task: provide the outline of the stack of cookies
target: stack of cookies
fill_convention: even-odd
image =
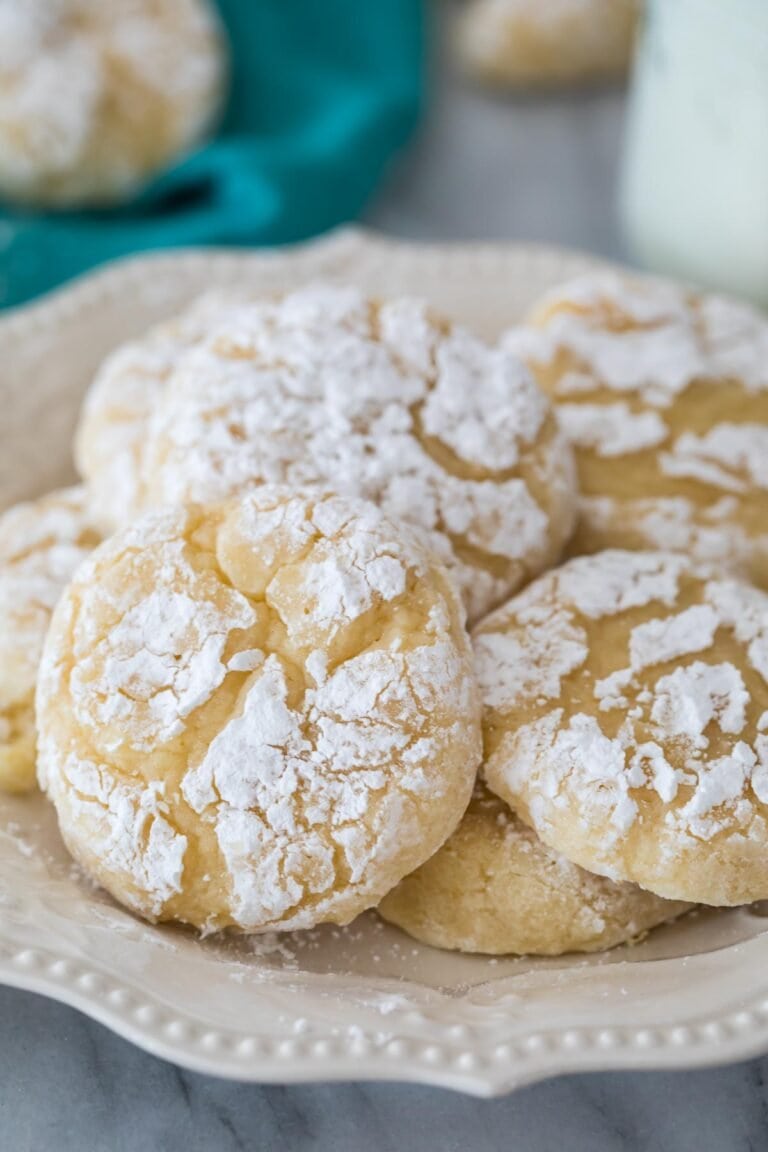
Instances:
[[[604,273],[562,288],[492,347],[413,299],[373,300],[353,287],[318,283],[273,300],[223,292],[206,297],[106,360],[86,397],[74,448],[82,486],[6,512],[0,526],[0,785],[20,792],[39,783],[55,806],[63,839],[82,868],[128,907],[147,919],[250,932],[346,923],[370,907],[423,942],[472,952],[553,954],[604,949],[632,939],[697,904],[732,905],[768,897],[768,594],[768,386],[768,322],[742,305]]]

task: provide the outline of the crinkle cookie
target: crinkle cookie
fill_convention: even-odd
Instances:
[[[676,554],[612,551],[575,559],[540,579],[481,623],[474,636],[477,670],[485,706],[485,778],[490,788],[511,805],[548,845],[582,867],[615,880],[632,882],[667,898],[716,905],[734,905],[768,897],[768,595],[740,581],[717,575]]]
[[[417,527],[457,580],[471,617],[483,613],[557,558],[572,529],[575,510],[573,457],[544,397],[518,356],[487,346],[461,328],[434,316],[422,302],[404,298],[376,304],[354,288],[315,285],[274,301],[234,309],[215,331],[184,356],[169,378],[153,415],[144,455],[144,501],[150,506],[217,501],[262,482],[323,485],[345,495],[370,499],[386,512]]]
[[[241,292],[212,291],[196,299],[181,314],[155,326],[141,337],[120,346],[105,360],[89,388],[81,412],[75,439],[75,458],[78,471],[87,484],[92,514],[107,534],[130,522],[139,512],[141,462],[151,413],[163,386],[183,353],[199,341],[232,308],[247,299]]]
[[[80,570],[56,610],[43,655],[38,688],[39,780],[55,805],[64,841],[85,870],[127,906],[151,920],[178,920],[206,929],[232,927],[247,931],[349,922],[433,853],[454,829],[469,801],[480,756],[480,708],[463,610],[447,574],[418,542],[366,502],[266,486],[224,505],[173,510],[149,516],[107,541]]]
[[[156,171],[192,146],[210,126],[221,100],[225,69],[224,44],[214,7],[206,0],[0,0],[0,189],[3,195],[22,201],[59,206],[108,202],[130,194]]]
[[[560,955],[567,952],[588,952],[605,950],[638,937],[657,925],[687,911],[690,905],[666,901],[631,884],[618,884],[577,867],[547,847],[495,796],[480,784],[459,827],[440,850],[385,897],[378,910],[382,917],[428,945],[472,953]]]
[[[762,585],[768,585],[768,320],[747,306],[716,296],[690,296],[671,284],[607,273],[583,278],[550,295],[534,312],[530,328],[508,333],[506,345],[526,357],[541,385],[555,402],[561,425],[575,445],[582,496],[580,524],[571,546],[572,555],[608,547],[651,548],[689,552],[698,558],[725,563]]]
[[[471,0],[463,9],[456,35],[458,52],[468,71],[482,80],[503,87],[542,87],[613,79],[625,75],[630,58],[638,11],[638,0]]]
[[[31,790],[35,784],[35,753],[34,692],[40,655],[52,611],[64,587],[77,567],[100,540],[89,519],[83,488],[72,488],[12,507],[0,516],[0,790],[19,792]]]

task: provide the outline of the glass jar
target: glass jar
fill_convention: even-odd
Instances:
[[[621,193],[621,211],[629,250],[641,265],[745,296],[768,306],[768,0],[648,0],[638,41],[629,109]]]

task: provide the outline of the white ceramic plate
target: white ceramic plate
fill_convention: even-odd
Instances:
[[[591,958],[491,960],[422,948],[369,913],[349,928],[231,942],[143,924],[80,879],[61,845],[49,807],[38,798],[0,801],[0,981],[68,1002],[154,1054],[198,1070],[245,1080],[286,1082],[313,1079],[395,1079],[433,1083],[489,1096],[559,1072],[606,1068],[681,1066],[738,1059],[768,1048],[768,937],[760,908],[695,914],[660,930],[639,946]],[[70,437],[82,393],[104,353],[212,284],[239,283],[266,290],[285,288],[317,276],[354,281],[377,293],[416,292],[490,336],[514,320],[539,292],[593,263],[579,254],[519,246],[417,247],[348,231],[311,246],[269,254],[203,252],[144,257],[117,264],[0,321],[0,507],[71,478]]]

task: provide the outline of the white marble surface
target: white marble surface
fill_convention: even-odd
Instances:
[[[575,1077],[533,1087],[501,1100],[479,1101],[436,1090],[390,1085],[340,1085],[281,1088],[236,1085],[182,1072],[135,1049],[72,1010],[23,993],[0,988],[0,1151],[5,1152],[218,1152],[244,1150],[305,1152],[488,1152],[510,1148],[518,1152],[642,1152],[757,1152],[768,1147],[768,1059],[725,1069],[673,1074],[624,1074]],[[616,93],[550,98],[538,101],[490,100],[467,89],[442,69],[435,80],[440,94],[416,144],[369,210],[368,222],[388,231],[415,238],[523,238],[586,247],[610,256],[620,255],[613,192],[622,114],[622,97]]]
[[[144,1054],[73,1011],[30,995],[4,989],[0,991],[0,1147],[5,1152],[329,1152],[635,1152],[758,1152],[768,1147],[768,1060],[712,1071],[581,1076],[536,1085],[499,1100],[481,1101],[438,1090],[394,1085],[316,1085],[285,1088],[238,1085],[185,1072]]]

